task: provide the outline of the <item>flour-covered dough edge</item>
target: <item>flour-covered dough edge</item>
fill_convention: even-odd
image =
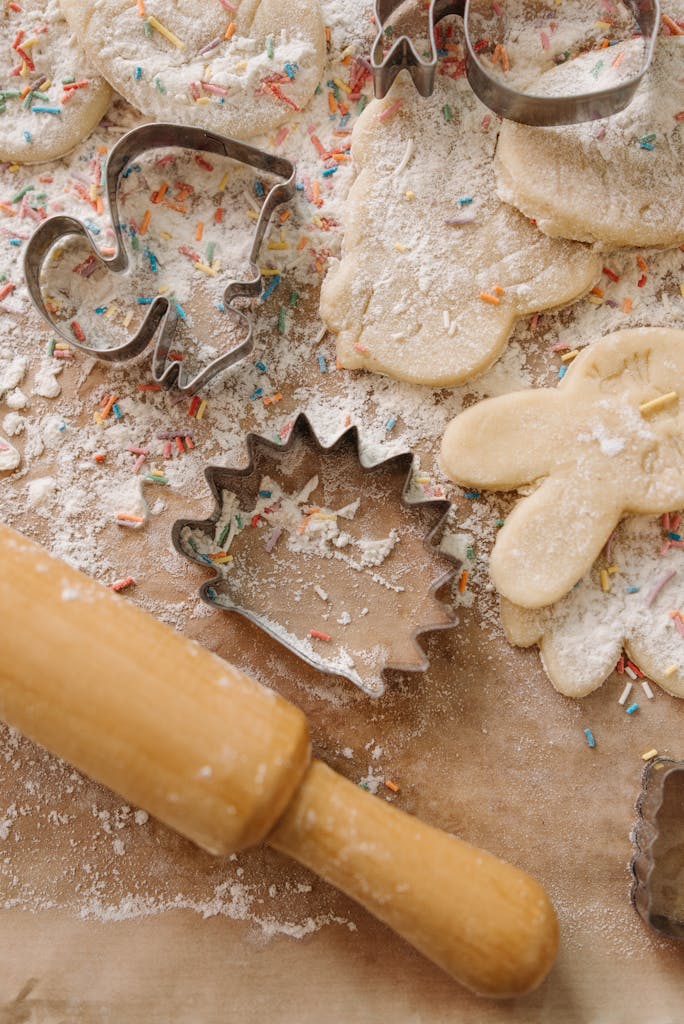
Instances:
[[[45,55],[41,54],[39,71],[34,74],[47,75],[51,91],[58,87],[61,91],[61,80],[67,73],[87,82],[87,86],[73,90],[67,102],[56,102],[46,94],[45,106],[59,106],[60,114],[39,114],[29,118],[20,117],[19,122],[27,123],[27,135],[8,107],[0,124],[0,162],[34,165],[58,159],[68,154],[91,133],[109,109],[113,96],[112,90],[107,81],[95,72],[93,65],[79,48],[78,42],[60,11],[57,0],[51,0],[41,6],[41,13],[49,30],[47,36],[39,35],[40,47],[45,46]],[[33,16],[33,9],[22,7],[21,18]],[[29,80],[21,78],[15,80],[23,86]],[[41,104],[35,97],[32,106]]]
[[[630,246],[668,248],[684,244],[684,189],[680,186],[684,157],[684,123],[677,118],[684,108],[684,36],[659,36],[652,66],[627,109],[603,121],[552,128],[540,128],[504,121],[500,132],[495,161],[499,197],[536,221],[539,228],[548,235],[597,244],[606,250]],[[596,81],[590,77],[595,54],[549,71],[546,79],[559,81],[585,60],[587,67],[587,87],[596,88]],[[615,48],[626,53],[632,42]]]
[[[117,38],[112,28],[117,18],[138,16],[136,6],[125,0],[60,0],[61,7],[72,29],[82,41],[90,59],[115,90],[144,115],[155,120],[168,120],[195,125],[236,138],[250,138],[267,132],[290,120],[295,112],[287,101],[269,95],[251,96],[236,89],[233,105],[191,103],[182,91],[174,96],[173,68],[164,67],[165,55],[163,49],[157,56],[160,62],[156,71],[147,67],[148,53],[126,47],[127,31],[119,31],[120,49],[110,54],[111,40]],[[264,39],[272,33],[276,51],[282,34],[305,42],[312,50],[311,65],[297,69],[294,85],[281,88],[304,110],[319,83],[326,59],[325,26],[319,0],[242,0],[233,13],[217,2],[213,19],[222,18],[220,36],[231,21]],[[156,42],[165,47],[167,42],[156,32]],[[168,50],[173,58],[175,48],[169,43]],[[274,64],[272,69],[275,73],[283,68]]]

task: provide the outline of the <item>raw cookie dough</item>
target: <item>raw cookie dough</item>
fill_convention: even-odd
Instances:
[[[318,0],[206,0],[200,5],[190,0],[145,0],[139,5],[130,0],[61,0],[62,8],[86,50],[108,81],[132,104],[150,118],[192,124],[240,139],[264,133],[292,117],[294,111],[305,107],[318,84],[325,58],[325,32]]]
[[[470,39],[489,41],[489,45],[478,49],[478,57],[490,74],[509,87],[531,95],[544,93],[539,81],[542,75],[559,64],[591,49],[600,49],[610,42],[611,46],[631,36],[635,28],[634,13],[624,0],[563,0],[554,4],[539,0],[506,0],[505,4],[478,0],[470,5]],[[640,70],[641,60],[634,69],[621,66],[622,82]],[[497,49],[497,44],[506,50],[505,62]],[[594,62],[606,54],[599,53]]]
[[[622,246],[675,246],[684,242],[684,190],[681,185],[684,155],[684,36],[658,37],[653,64],[627,109],[604,121],[552,128],[536,128],[505,121],[502,127],[495,161],[499,197],[537,221],[538,227],[549,235],[600,243],[607,248]],[[611,84],[611,64],[623,54],[621,69],[631,60],[638,66],[641,42],[633,41],[612,47],[598,76],[592,73],[598,65],[596,51],[553,69],[542,78],[549,93],[563,93],[566,83],[580,75],[586,80],[583,91]]]
[[[486,370],[502,352],[518,318],[570,302],[594,284],[602,266],[590,249],[576,243],[552,240],[495,195],[492,161],[496,142],[496,119],[474,96],[464,80],[439,76],[433,96],[421,98],[410,81],[397,80],[387,98],[370,103],[354,127],[352,154],[359,171],[348,197],[341,262],[333,261],[322,288],[320,314],[337,338],[338,359],[343,367],[372,369],[409,382],[442,386],[459,384]]]
[[[33,164],[58,158],[69,152],[92,131],[108,109],[112,94],[109,85],[95,73],[93,67],[79,48],[56,0],[21,0],[16,10],[6,3],[0,16],[0,31],[3,41],[3,70],[0,80],[0,161]],[[33,84],[34,90],[22,98],[23,91]]]
[[[681,515],[662,517],[635,517],[622,520],[599,560],[572,591],[554,606],[537,610],[523,609],[502,598],[501,611],[505,633],[510,642],[523,647],[539,644],[543,665],[553,685],[566,696],[579,698],[598,688],[613,671],[623,649],[646,676],[672,695],[684,698],[684,623],[680,617],[670,614],[672,609],[684,609],[684,543],[667,535],[679,535]],[[644,697],[639,684],[635,681],[634,698]]]
[[[497,537],[490,560],[490,575],[501,596],[526,608],[539,608],[557,602],[588,572],[624,514],[659,514],[684,506],[684,392],[684,331],[665,328],[642,328],[613,333],[581,350],[558,387],[522,391],[482,401],[456,417],[448,426],[442,443],[441,460],[445,473],[458,484],[493,490],[509,490],[537,484],[536,488],[515,506]]]

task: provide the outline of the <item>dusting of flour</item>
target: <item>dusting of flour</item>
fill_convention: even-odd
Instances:
[[[431,497],[444,485],[435,463],[439,440],[448,421],[477,398],[556,382],[562,352],[630,325],[684,325],[684,255],[680,250],[603,253],[603,261],[617,279],[602,275],[602,294],[519,322],[500,361],[465,388],[434,389],[336,368],[334,345],[317,318],[319,287],[330,257],[338,257],[353,167],[344,159],[327,178],[312,133],[326,150],[344,151],[359,104],[331,115],[328,82],[349,77],[349,58],[367,56],[374,33],[369,2],[325,0],[322,13],[332,32],[328,67],[311,109],[293,117],[286,139],[268,136],[256,142],[297,160],[299,189],[287,221],[275,220],[268,240],[289,246],[263,250],[264,267],[281,280],[269,296],[254,303],[254,358],[211,384],[202,418],[189,417],[189,403],[139,387],[150,382],[148,363],[103,366],[78,353],[49,349],[52,334],[31,309],[20,271],[23,248],[40,213],[66,212],[92,221],[104,246],[112,243],[106,218],[88,201],[96,162],[140,116],[118,99],[93,135],[67,160],[32,168],[0,164],[0,290],[15,285],[0,302],[0,460],[0,510],[4,521],[44,543],[54,553],[107,585],[131,575],[136,582],[120,599],[134,601],[177,629],[202,640],[302,705],[310,716],[316,754],[368,789],[525,865],[551,819],[567,852],[590,820],[605,820],[598,787],[587,784],[560,823],[547,777],[574,764],[577,789],[587,780],[574,750],[584,711],[567,702],[539,705],[547,695],[531,654],[523,671],[503,639],[497,601],[487,577],[487,553],[511,503],[506,497],[453,492],[458,540],[453,550],[469,564],[467,587],[457,594],[464,638],[446,635],[428,647],[435,673],[395,680],[375,706],[344,681],[327,679],[269,644],[253,632],[235,630],[198,600],[197,590],[207,573],[192,569],[172,551],[168,535],[175,518],[208,515],[207,464],[245,463],[244,433],[252,429],[278,439],[299,410],[307,413],[325,444],[352,422],[362,425],[365,450],[381,458],[410,446],[419,458],[421,491]],[[352,906],[302,869],[264,848],[239,854],[229,861],[214,860],[5,727],[0,730],[0,899],[5,906],[38,910],[53,906],[101,919],[120,919],[182,907],[249,920],[264,932],[304,935],[323,925],[353,920]],[[572,942],[599,931],[623,955],[637,955],[645,943],[628,907],[620,917],[620,935],[589,897],[580,907],[549,867],[546,875]],[[225,203],[226,233],[201,240],[203,258],[210,241],[226,262],[232,233],[249,245],[252,205],[243,196],[243,204]],[[160,232],[169,230],[168,207],[152,229],[165,280],[172,288],[189,277],[190,263]],[[196,311],[201,357],[217,346],[225,321],[209,303]],[[645,714],[627,738],[636,762],[651,740]],[[453,779],[476,781],[493,802],[490,816],[470,802],[471,787]],[[491,793],[492,754],[508,773],[506,797]],[[670,697],[658,695],[663,730],[677,712]],[[121,510],[144,519],[140,529],[124,529],[115,520]],[[195,167],[190,183],[200,191],[210,172]],[[496,741],[501,721],[506,722],[506,747],[498,760]],[[113,395],[120,413],[96,418]],[[146,196],[136,175],[132,205]],[[148,451],[137,473],[135,448]],[[389,778],[400,784],[397,796],[383,784]],[[313,200],[313,181],[319,181],[321,206]],[[110,318],[118,330],[129,310]],[[30,185],[26,204],[13,198]],[[180,217],[172,231],[189,230]],[[631,791],[622,810],[630,815]]]

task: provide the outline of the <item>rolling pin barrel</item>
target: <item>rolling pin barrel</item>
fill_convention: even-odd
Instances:
[[[262,841],[287,807],[310,762],[310,746],[306,718],[299,709],[194,643],[173,632],[109,590],[49,556],[41,547],[0,525],[0,629],[2,634],[0,662],[0,718],[72,763],[75,767],[142,807],[213,854],[227,854]]]

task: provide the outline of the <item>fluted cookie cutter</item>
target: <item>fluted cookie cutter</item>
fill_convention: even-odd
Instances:
[[[504,118],[533,126],[567,125],[607,117],[620,111],[628,105],[651,63],[660,20],[660,0],[622,0],[634,15],[644,40],[644,53],[641,67],[635,75],[611,87],[570,96],[550,96],[527,94],[512,88],[490,73],[480,60],[471,33],[473,13],[481,6],[482,0],[434,0],[429,3],[428,50],[427,60],[418,53],[411,38],[404,34],[395,39],[385,56],[384,47],[393,16],[407,7],[407,0],[376,0],[374,7],[379,30],[371,52],[371,64],[376,98],[384,97],[400,71],[407,69],[419,94],[427,97],[433,92],[438,56],[435,27],[446,15],[457,15],[463,18],[466,56],[465,69],[468,82],[482,103]],[[497,7],[486,0],[488,8]]]
[[[643,771],[642,788],[637,804],[638,819],[633,834],[635,853],[630,864],[633,877],[632,899],[637,911],[650,926],[670,938],[684,939],[684,762],[660,757],[651,761]]]
[[[181,519],[173,525],[172,540],[179,554],[215,572],[200,588],[200,597],[211,606],[240,614],[316,669],[347,678],[373,697],[383,694],[385,670],[424,671],[430,663],[417,638],[425,632],[454,626],[454,609],[436,594],[455,577],[461,562],[438,549],[451,503],[443,498],[414,498],[410,493],[414,457],[407,451],[372,464],[361,454],[358,427],[350,427],[329,447],[321,443],[305,414],[297,416],[285,444],[251,433],[245,438],[250,461],[245,468],[208,467],[205,474],[216,503],[211,517],[200,520]],[[388,541],[348,537],[354,529],[371,534],[384,530]],[[386,562],[373,558],[379,544],[389,543],[392,549]],[[431,565],[439,567],[439,574],[428,585],[424,578]]]
[[[114,256],[101,256],[90,230],[82,220],[66,215],[52,216],[39,225],[25,248],[24,271],[28,290],[34,305],[53,330],[73,346],[98,359],[115,362],[131,359],[141,354],[158,331],[152,358],[153,381],[166,388],[175,387],[180,393],[193,394],[222,371],[243,360],[253,349],[253,325],[249,316],[232,305],[235,298],[257,296],[261,289],[261,274],[257,264],[258,255],[274,209],[294,195],[296,169],[292,162],[231,138],[195,127],[170,123],[151,123],[135,128],[123,136],[110,152],[105,167],[106,196],[115,238]],[[95,348],[77,339],[52,318],[43,293],[42,274],[45,261],[54,246],[68,237],[83,237],[100,266],[115,273],[124,272],[129,268],[129,258],[123,242],[123,226],[119,217],[118,185],[128,165],[144,151],[166,148],[184,148],[226,157],[283,179],[274,185],[265,197],[257,220],[249,257],[250,277],[229,281],[224,292],[224,308],[244,330],[244,338],[240,343],[220,355],[189,381],[185,380],[181,363],[168,360],[178,319],[175,304],[161,294],[154,298],[140,327],[134,335],[122,345],[106,349]]]

